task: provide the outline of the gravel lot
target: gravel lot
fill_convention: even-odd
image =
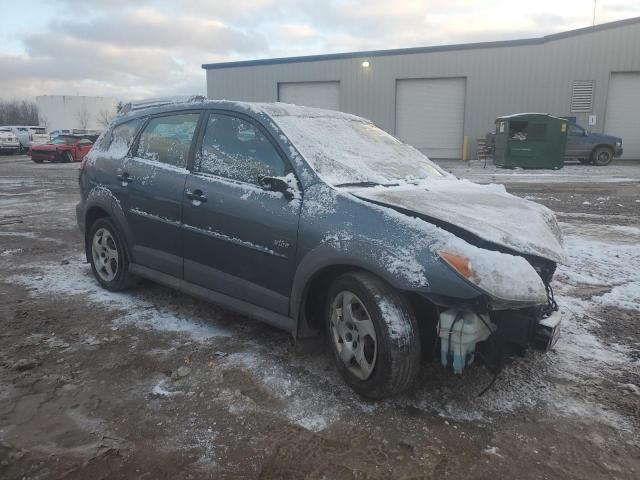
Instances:
[[[529,352],[526,357],[514,359],[483,398],[476,397],[493,377],[483,366],[466,370],[462,378],[426,362],[418,384],[411,392],[383,402],[368,402],[356,396],[341,382],[324,350],[296,347],[287,335],[264,325],[146,281],[130,293],[114,294],[99,289],[82,254],[82,239],[74,221],[77,198],[77,164],[33,164],[26,156],[0,157],[0,461],[0,479],[67,479],[134,478],[144,479],[341,478],[578,478],[637,479],[640,471],[640,164],[617,164],[603,168],[572,165],[556,172],[509,171],[479,164],[441,163],[456,175],[484,183],[504,183],[510,192],[545,204],[558,213],[571,263],[559,269],[555,285],[563,316],[563,335],[552,353]]]

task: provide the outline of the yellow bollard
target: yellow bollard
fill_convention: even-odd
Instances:
[[[463,141],[463,156],[462,160],[467,162],[468,158],[468,136],[465,135]]]

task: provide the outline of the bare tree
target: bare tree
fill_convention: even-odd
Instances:
[[[78,124],[80,129],[87,129],[91,118],[90,114],[86,106],[83,105],[81,109],[77,112],[76,117]]]
[[[15,100],[10,101],[0,101],[0,125],[38,125],[38,110],[36,104],[25,100],[21,101]]]
[[[49,125],[49,121],[47,116],[45,115],[40,114],[38,115],[39,121],[39,125],[43,127],[48,131]]]
[[[114,112],[111,111],[107,109],[103,109],[98,112],[97,116],[97,120],[100,125],[105,128],[109,126],[115,115]]]

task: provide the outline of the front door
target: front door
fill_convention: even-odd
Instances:
[[[199,116],[198,112],[189,112],[169,115],[151,117],[143,129],[130,157],[125,158],[119,178],[126,191],[126,204],[123,208],[131,231],[132,256],[135,262],[162,272],[181,278],[183,271],[181,232],[182,200],[187,173],[186,169]]]
[[[591,153],[592,146],[590,143],[590,139],[583,128],[574,124],[570,124],[567,139],[566,153],[565,156],[571,158],[589,158]]]
[[[283,176],[291,172],[289,164],[264,129],[249,118],[223,113],[210,113],[203,127],[195,158],[194,171],[187,176],[183,206],[184,272],[185,280],[287,315],[295,259],[300,202],[298,198],[290,199],[279,193],[263,190],[258,180],[263,176]]]

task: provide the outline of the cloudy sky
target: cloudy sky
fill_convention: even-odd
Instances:
[[[538,0],[530,2],[507,0],[367,0],[0,0],[0,98],[31,98],[41,94],[109,95],[124,100],[151,96],[204,93],[205,85],[202,63],[284,56],[445,44],[533,37],[592,25],[593,0]],[[640,15],[640,0],[597,0],[596,24]]]

